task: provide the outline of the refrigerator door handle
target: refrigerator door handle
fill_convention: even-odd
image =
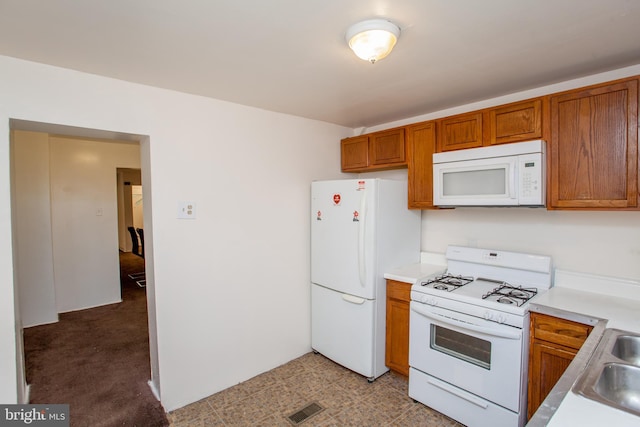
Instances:
[[[342,294],[342,298],[343,300],[351,303],[360,305],[364,303],[366,300],[362,298],[347,294]]]
[[[365,239],[366,235],[365,231],[366,213],[365,211],[366,207],[366,201],[367,191],[365,190],[363,195],[361,199],[360,210],[360,220],[358,226],[358,259],[359,277],[360,283],[362,287],[366,287],[365,252]]]

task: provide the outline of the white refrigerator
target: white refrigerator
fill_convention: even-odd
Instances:
[[[371,381],[389,370],[385,365],[385,348],[386,282],[383,276],[387,270],[420,262],[421,211],[408,209],[406,181],[383,179],[350,179],[312,182],[311,221],[311,341],[313,349],[341,365],[366,377]]]

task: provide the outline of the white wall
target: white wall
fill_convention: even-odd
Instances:
[[[55,296],[52,231],[50,201],[49,138],[47,134],[36,132],[14,131],[12,144],[14,199],[16,213],[15,217],[17,278],[20,301],[20,313],[23,327],[31,326],[54,322],[58,320]]]
[[[145,235],[152,352],[157,344],[157,355],[152,353],[152,370],[166,410],[175,409],[286,362],[310,350],[309,265],[309,192],[311,180],[341,177],[338,141],[350,133],[347,128],[214,100],[119,81],[0,56],[0,278],[0,402],[16,402],[16,336],[13,301],[13,276],[9,198],[9,138],[8,123],[10,118],[147,136],[142,138],[142,162],[145,205],[145,231],[152,229],[152,236]],[[183,200],[197,202],[197,220],[177,220],[177,202]]]
[[[600,212],[548,211],[544,209],[520,208],[457,208],[452,210],[423,211],[422,251],[444,253],[448,244],[489,248],[550,255],[556,268],[594,274],[640,280],[640,212]]]
[[[448,244],[464,245],[551,255],[555,267],[567,270],[640,280],[640,211],[585,212],[573,211],[548,211],[544,209],[516,208],[457,208],[452,210],[423,210],[422,215],[422,251],[444,253]],[[640,74],[640,65],[635,66],[522,92],[382,125],[363,130],[367,132],[434,119],[566,90]]]
[[[139,228],[144,230],[143,213],[143,200],[142,185],[131,185],[132,200],[133,222],[133,226],[136,230]]]
[[[52,239],[53,245],[56,304],[58,312],[72,311],[121,301],[118,246],[117,207],[117,168],[140,168],[140,144],[128,142],[109,142],[50,136],[50,170]]]
[[[11,222],[12,209],[10,195],[11,182],[10,177],[9,135],[10,133],[8,119],[0,120],[0,137],[5,138],[0,145],[0,284],[1,295],[0,302],[0,403],[18,403],[25,391],[22,374],[17,370],[23,367],[23,356],[21,348],[22,340],[17,284],[13,272],[18,269],[13,253],[13,236]],[[3,107],[0,103],[0,112]]]

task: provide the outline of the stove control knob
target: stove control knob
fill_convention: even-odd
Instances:
[[[491,312],[487,311],[484,314],[484,319],[487,320],[492,320],[492,316],[493,317]]]
[[[501,324],[502,324],[506,321],[506,317],[504,315],[500,314],[499,314],[496,319],[497,322]]]

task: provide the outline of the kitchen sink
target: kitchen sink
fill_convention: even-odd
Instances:
[[[624,361],[640,367],[640,336],[623,335],[619,335],[616,339],[613,347],[611,351],[612,355]]]
[[[640,335],[636,335],[626,331],[615,329],[606,329],[583,373],[573,387],[573,392],[606,405],[640,416]]]
[[[640,415],[640,367],[629,365],[614,363],[606,363],[599,376],[594,388],[597,394],[608,401],[612,402]]]

